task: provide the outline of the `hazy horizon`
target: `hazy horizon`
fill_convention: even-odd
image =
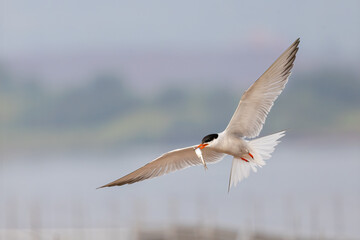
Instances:
[[[184,1],[178,2],[156,1],[128,1],[114,2],[78,1],[47,2],[38,0],[30,2],[20,0],[16,1],[2,1],[2,9],[0,29],[0,64],[14,70],[24,81],[39,80],[47,86],[55,88],[81,84],[100,72],[111,72],[120,76],[139,89],[155,90],[161,85],[178,81],[208,83],[224,82],[234,84],[241,82],[250,83],[260,76],[276,57],[297,38],[302,38],[294,72],[314,70],[320,68],[342,68],[360,74],[357,64],[360,60],[360,29],[352,27],[360,23],[360,17],[357,11],[360,7],[360,2],[355,0],[342,2],[336,1],[312,1],[310,6],[307,1],[295,2],[280,0],[268,2],[236,1],[225,3],[218,1]]]

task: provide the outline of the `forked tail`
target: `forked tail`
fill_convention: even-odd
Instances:
[[[249,161],[245,161],[241,159],[234,157],[232,164],[231,173],[230,175],[228,191],[229,191],[232,185],[236,186],[238,182],[239,182],[243,179],[248,177],[251,169],[255,172],[257,171],[257,167],[261,167],[265,165],[265,161],[271,157],[271,153],[275,150],[275,146],[281,141],[279,139],[285,135],[285,130],[277,133],[266,136],[252,140],[248,142],[250,148],[249,151],[253,155],[253,159],[249,159]]]

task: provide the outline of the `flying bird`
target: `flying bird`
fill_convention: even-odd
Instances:
[[[164,175],[165,174],[197,165],[202,165],[206,168],[206,163],[215,163],[221,161],[226,154],[233,156],[228,188],[228,192],[232,186],[236,186],[238,182],[249,176],[251,170],[257,172],[257,167],[261,167],[265,165],[265,160],[269,159],[277,144],[281,141],[278,140],[285,135],[285,131],[279,132],[259,138],[256,138],[261,132],[267,116],[275,101],[283,90],[290,76],[300,41],[298,38],[245,92],[242,96],[235,112],[225,130],[220,133],[209,134],[202,139],[201,144],[184,148],[174,150],[164,154],[140,168],[123,177],[116,180],[99,188],[125,185]]]

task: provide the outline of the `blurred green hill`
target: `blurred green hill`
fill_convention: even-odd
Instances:
[[[152,95],[144,95],[131,89],[119,78],[110,74],[98,76],[89,84],[67,89],[56,91],[45,88],[36,81],[18,81],[4,69],[0,69],[0,125],[3,150],[40,150],[92,148],[97,149],[123,147],[135,143],[139,144],[189,141],[189,144],[197,144],[205,134],[221,131],[225,128],[233,113],[242,94],[247,89],[234,89],[222,87],[207,87],[196,85],[192,88],[182,88],[178,86],[163,89]],[[274,106],[266,123],[264,132],[268,133],[290,128],[295,135],[338,134],[360,134],[360,78],[351,72],[341,72],[330,69],[293,75],[287,87]]]

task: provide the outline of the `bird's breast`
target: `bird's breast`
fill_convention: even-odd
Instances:
[[[243,154],[247,153],[248,146],[247,141],[246,141],[241,138],[235,137],[229,136],[231,137],[223,137],[221,140],[220,138],[218,142],[214,147],[214,149],[219,152],[234,156],[240,158]]]

